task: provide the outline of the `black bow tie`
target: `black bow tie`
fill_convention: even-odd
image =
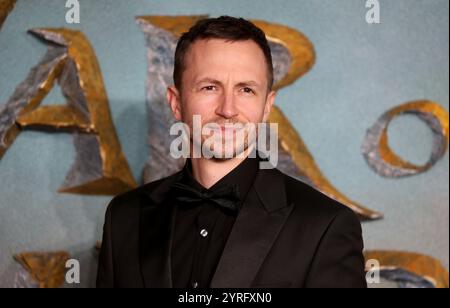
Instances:
[[[234,211],[238,211],[239,209],[240,198],[238,189],[237,185],[225,185],[215,190],[202,192],[188,185],[180,183],[176,183],[172,185],[175,195],[175,199],[179,201],[189,203],[193,203],[203,201],[209,201],[216,204],[222,208]]]

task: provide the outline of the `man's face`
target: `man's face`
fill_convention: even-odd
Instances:
[[[216,123],[220,125],[222,135],[227,136],[235,136],[237,132],[224,129],[226,123],[241,123],[241,124],[266,122],[274,101],[275,91],[268,91],[267,66],[263,52],[256,43],[250,40],[231,42],[219,39],[196,40],[190,47],[184,59],[185,67],[182,77],[182,89],[177,89],[173,86],[168,88],[168,99],[173,113],[176,119],[185,123],[190,127],[192,136],[192,123],[194,115],[201,115],[202,128],[207,123]],[[240,146],[234,142],[232,146],[233,155],[237,155],[236,149]],[[224,139],[222,139],[222,151],[230,151],[225,146]],[[210,136],[202,136],[202,143]],[[249,144],[244,144],[243,149],[247,148]]]

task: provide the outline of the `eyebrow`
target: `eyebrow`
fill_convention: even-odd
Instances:
[[[248,81],[243,81],[238,83],[237,85],[240,86],[252,86],[259,87],[259,83],[255,82],[257,81],[250,80]]]
[[[196,82],[195,85],[199,85],[201,83],[206,83],[221,84],[221,82],[215,79],[206,77],[207,78],[203,78]]]
[[[203,78],[196,82],[195,85],[199,85],[201,83],[210,83],[218,85],[221,85],[222,83],[221,81],[212,78],[206,77],[207,78]],[[253,80],[249,80],[247,81],[242,81],[237,84],[237,86],[253,86],[258,87],[260,86],[259,83]]]

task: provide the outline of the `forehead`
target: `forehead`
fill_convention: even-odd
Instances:
[[[220,78],[247,79],[256,79],[263,82],[267,77],[267,64],[263,53],[260,47],[252,40],[238,41],[228,41],[221,39],[202,39],[194,42],[190,47],[185,58],[185,75],[192,79],[207,77],[222,79]]]

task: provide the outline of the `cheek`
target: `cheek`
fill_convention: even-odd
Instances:
[[[262,102],[252,102],[252,104],[242,105],[242,107],[240,111],[241,116],[242,116],[249,122],[253,123],[257,123],[262,122],[264,113],[264,103]]]
[[[263,113],[261,112],[257,112],[259,113],[254,113],[248,116],[248,121],[254,123],[261,123],[263,119]]]
[[[211,117],[211,114],[214,114],[214,108],[215,104],[214,99],[210,97],[204,98],[206,97],[199,97],[193,95],[186,98],[183,102],[183,120],[193,121],[192,120],[193,115],[200,115],[203,119]]]

